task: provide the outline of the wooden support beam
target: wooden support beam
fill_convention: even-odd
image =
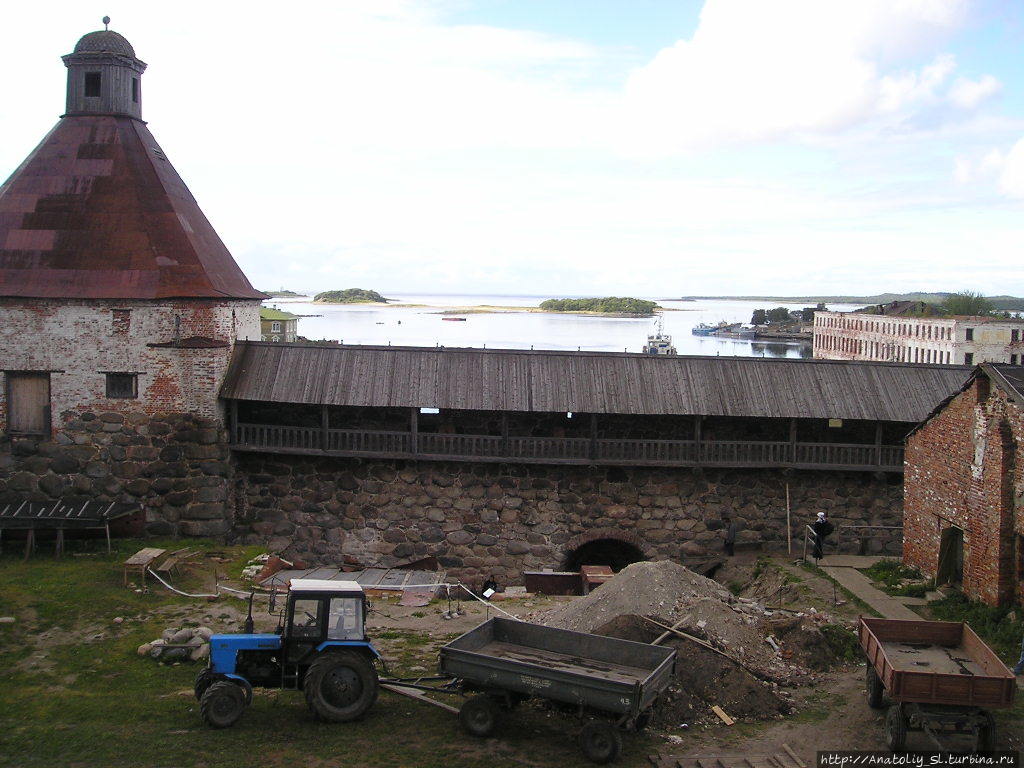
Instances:
[[[597,457],[598,422],[597,422],[597,413],[590,413],[590,439],[589,454],[591,461],[595,461]]]
[[[410,410],[410,451],[414,457],[418,455],[419,451],[418,428],[419,407],[412,407]]]
[[[501,415],[502,456],[510,457],[509,423],[508,412],[504,410]]]
[[[790,421],[789,437],[790,447],[791,463],[796,464],[797,462],[797,419],[793,418]]]
[[[878,467],[882,465],[882,449],[883,427],[882,423],[880,422],[876,424],[875,437],[875,463]]]
[[[694,426],[694,441],[696,446],[695,457],[697,464],[700,464],[702,456],[702,428],[703,416],[699,415],[695,417]]]
[[[321,423],[320,444],[321,450],[325,451],[329,450],[330,445],[329,438],[329,415],[328,406],[325,404],[321,406]]]
[[[239,440],[238,400],[232,399],[230,402],[231,439],[232,443],[237,444]]]

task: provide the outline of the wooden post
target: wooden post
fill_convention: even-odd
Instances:
[[[419,408],[413,406],[410,410],[410,431],[411,435],[410,440],[410,452],[414,457],[418,455],[418,422]]]
[[[239,439],[238,416],[238,401],[232,398],[230,407],[231,421],[231,437],[232,443],[237,444]]]
[[[790,420],[790,434],[789,438],[790,442],[790,463],[795,465],[797,461],[797,420],[794,418]]]
[[[503,411],[501,415],[502,456],[510,458],[509,424],[508,415],[508,411]]]
[[[328,406],[324,404],[321,411],[321,450],[326,452],[329,448],[329,415]]]
[[[597,442],[598,438],[597,413],[591,413],[590,418],[590,448],[589,450],[591,462],[596,462],[597,456]]]
[[[702,424],[703,416],[699,415],[695,417],[694,426],[695,456],[695,460],[698,465],[701,463]]]
[[[876,424],[875,447],[875,464],[880,467],[882,464],[882,447],[883,427],[881,422]]]
[[[788,554],[792,555],[792,542],[791,519],[790,491],[788,481],[785,486],[786,496],[786,508],[787,530],[787,542],[788,546],[787,548]]]

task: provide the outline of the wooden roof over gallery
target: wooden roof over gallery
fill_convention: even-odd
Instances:
[[[226,399],[299,404],[368,407],[415,407],[522,412],[561,412],[790,418],[835,418],[912,423],[922,420],[944,399],[960,388],[970,372],[968,367],[852,361],[686,356],[660,356],[620,353],[287,344],[239,342],[220,396]]]

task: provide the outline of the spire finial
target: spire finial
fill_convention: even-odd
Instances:
[[[104,24],[105,30],[106,32],[109,29],[110,17],[105,15],[102,19],[102,23]]]

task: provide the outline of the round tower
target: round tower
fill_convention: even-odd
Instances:
[[[123,36],[106,28],[110,17],[103,17],[105,29],[88,33],[77,42],[72,53],[61,57],[68,70],[66,104],[66,116],[88,114],[121,115],[141,119],[141,77],[148,65],[136,57],[133,47]]]

